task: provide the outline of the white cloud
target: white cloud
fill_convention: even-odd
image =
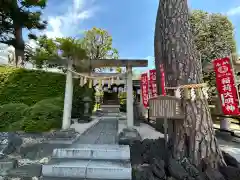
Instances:
[[[240,15],[240,6],[233,8],[228,11],[227,14],[229,16],[231,16]]]
[[[89,2],[91,3],[93,1],[85,0],[73,0],[71,4],[67,7],[64,8],[68,10],[61,14],[62,15],[55,16],[53,15],[48,17],[48,29],[43,33],[45,34],[49,37],[53,38],[55,37],[74,36],[78,35],[81,31],[82,30],[78,28],[84,20],[88,19],[93,16],[96,9],[96,8],[90,6],[90,8],[86,8]],[[56,8],[58,7],[53,7]]]
[[[38,46],[36,41],[32,39],[30,39],[30,40],[25,43],[34,49]]]

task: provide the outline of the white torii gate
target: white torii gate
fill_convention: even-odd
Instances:
[[[127,126],[130,127],[134,126],[133,103],[133,95],[132,72],[132,68],[135,67],[147,67],[148,65],[148,60],[140,59],[134,59],[130,60],[126,59],[102,59],[100,60],[90,60],[86,61],[90,68],[89,69],[105,67],[126,67],[127,79]],[[64,97],[64,110],[63,114],[62,129],[67,129],[70,127],[71,123],[72,100],[73,94],[73,76],[72,69],[73,63],[70,59],[68,62],[66,76],[65,99]],[[78,63],[79,62],[74,62],[74,65],[78,66],[82,66],[82,62]]]

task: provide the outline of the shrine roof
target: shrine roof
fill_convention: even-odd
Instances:
[[[73,63],[75,66],[83,68],[82,69],[83,72],[85,69],[86,73],[89,69],[89,67],[93,68],[110,67],[125,67],[129,66],[134,67],[147,67],[148,65],[148,60],[144,59],[101,59],[97,60],[75,60]],[[49,59],[48,64],[53,65],[63,66],[67,66],[67,59],[65,58],[61,58],[57,59]]]
[[[102,59],[98,60],[91,60],[91,66],[92,68],[109,67],[125,67],[129,66],[134,67],[147,67],[148,65],[148,60],[142,59]]]

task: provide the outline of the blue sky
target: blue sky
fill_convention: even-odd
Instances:
[[[44,17],[50,24],[45,32],[49,37],[66,36],[70,36],[77,37],[85,30],[95,27],[106,29],[113,37],[113,46],[119,50],[120,58],[140,58],[149,59],[149,68],[154,67],[153,56],[154,56],[153,45],[154,29],[158,0],[60,0],[48,0],[49,2],[47,7],[44,11]],[[240,45],[240,0],[189,0],[189,6],[193,9],[201,9],[210,12],[215,12],[228,14],[236,29],[236,37],[239,47]]]

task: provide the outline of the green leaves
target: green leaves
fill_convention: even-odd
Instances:
[[[23,0],[19,2],[21,3],[21,5],[27,8],[33,7],[36,6],[34,7],[39,7],[44,8],[46,5],[46,0]]]
[[[32,59],[34,63],[37,67],[41,67],[45,65],[52,64],[52,60],[54,59],[56,60],[56,65],[59,65],[60,62],[57,62],[60,59],[68,59],[70,58],[74,60],[75,65],[75,69],[79,71],[89,71],[91,67],[90,66],[89,59],[95,60],[108,59],[118,59],[118,50],[112,47],[112,37],[108,33],[108,32],[99,28],[94,28],[85,32],[83,39],[78,39],[70,37],[53,39],[42,36],[38,38],[38,42],[39,46],[36,50],[35,54]],[[117,72],[121,72],[121,68],[117,68]]]
[[[99,28],[98,28],[95,27],[90,30],[86,31],[83,40],[83,47],[86,51],[90,59],[96,59],[94,60],[101,59],[118,58],[118,51],[114,48],[112,46],[112,38],[107,31]]]
[[[80,61],[84,59],[87,59],[86,51],[82,48],[82,44],[81,40],[68,37],[69,38],[59,38],[53,39],[45,37],[47,36],[42,36],[38,38],[38,44],[39,46],[36,50],[32,58],[32,62],[37,65],[36,66],[40,68],[44,66],[44,65],[49,66],[59,66],[64,65],[59,61],[66,59],[66,60],[73,59],[76,63],[76,61]]]
[[[79,39],[75,39],[73,38],[70,37],[66,38],[57,38],[56,41],[58,44],[58,49],[61,50],[63,58],[64,57],[70,57],[76,60],[80,60],[88,58],[87,57],[86,51],[82,48],[82,44],[80,40]]]
[[[229,56],[236,52],[236,43],[234,37],[234,28],[231,22],[228,17],[221,14],[217,14],[215,13],[211,14],[200,10],[194,10],[191,15],[190,20],[192,27],[193,34],[194,40],[197,50],[200,54],[203,68],[204,81],[208,83],[209,87],[209,96],[216,96],[215,79],[215,73],[213,72],[211,63],[213,59]]]
[[[201,55],[202,63],[204,66],[203,68],[209,64],[212,60],[216,58],[228,56],[235,52],[236,50],[236,43],[234,39],[234,28],[231,22],[228,18],[228,17],[221,14],[212,14],[199,10],[193,10],[192,13],[190,20],[192,26],[193,34],[194,39],[197,50],[199,51]]]
[[[119,55],[117,49],[113,48],[112,41],[112,36],[105,30],[98,28],[95,27],[85,32],[82,44],[84,46],[82,46],[86,51],[86,53],[89,58],[90,59],[94,60],[109,59],[118,59],[119,57]]]
[[[45,8],[47,0],[5,0],[2,2],[0,2],[0,18],[2,19],[0,31],[0,42],[10,45],[14,46],[17,49],[19,49],[19,44],[21,44],[23,40],[22,35],[22,29],[27,28],[25,29],[31,30],[35,29],[40,30],[42,30],[46,28],[47,22],[42,20],[42,11],[41,9]],[[35,35],[31,33],[29,37],[31,38],[35,38]]]

